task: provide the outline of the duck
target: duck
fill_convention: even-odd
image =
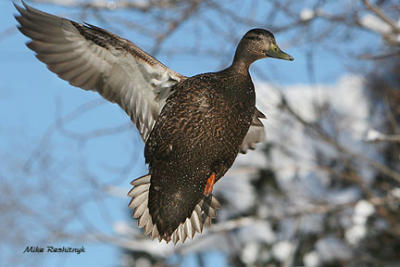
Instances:
[[[212,192],[214,185],[230,168],[239,153],[245,153],[264,140],[264,127],[261,120],[266,116],[255,107],[255,89],[249,71],[250,64],[262,58],[273,58],[293,61],[293,57],[280,49],[273,34],[267,30],[259,28],[252,29],[245,33],[238,44],[231,65],[221,71],[205,73],[187,77],[169,68],[130,41],[96,26],[86,23],[80,23],[35,9],[22,1],[22,6],[14,4],[19,14],[15,16],[19,24],[18,30],[30,39],[26,46],[35,52],[37,59],[46,64],[47,68],[72,85],[86,90],[98,92],[104,98],[119,105],[127,114],[136,126],[145,145],[144,154],[146,163],[149,167],[149,173],[131,182],[132,188],[127,195],[131,198],[129,205],[133,210],[132,217],[138,220],[138,226],[144,228],[144,233],[152,238],[176,244],[203,232],[203,226],[209,226],[221,205]]]

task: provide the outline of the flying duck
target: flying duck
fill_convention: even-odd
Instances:
[[[265,117],[255,106],[255,92],[253,83],[249,74],[249,66],[256,60],[269,57],[290,60],[294,59],[279,48],[272,33],[263,29],[252,29],[243,36],[237,47],[232,64],[225,70],[186,77],[170,69],[131,42],[96,26],[76,22],[40,11],[22,2],[23,7],[14,4],[20,15],[15,16],[20,25],[18,29],[32,40],[26,44],[50,70],[74,86],[87,90],[96,91],[106,99],[119,105],[128,114],[138,130],[145,144],[144,158],[149,165],[149,173],[131,182],[133,187],[127,195],[132,198],[128,206],[133,209],[133,217],[138,219],[138,227],[143,227],[146,235],[176,244],[179,240],[183,243],[188,237],[193,238],[196,232],[202,233],[203,225],[210,225],[220,204],[212,193],[213,186],[230,168],[239,152],[245,153],[248,149],[254,149],[255,144],[264,140],[264,129],[260,119]]]

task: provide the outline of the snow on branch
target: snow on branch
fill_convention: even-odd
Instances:
[[[389,142],[400,143],[400,135],[387,135],[380,132],[374,129],[369,129],[364,140],[367,142]]]

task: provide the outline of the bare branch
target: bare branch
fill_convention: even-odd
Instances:
[[[143,12],[147,12],[153,8],[160,8],[167,9],[176,7],[177,1],[168,0],[156,1],[122,1],[124,0],[116,1],[110,1],[96,0],[84,2],[76,0],[67,0],[69,1],[61,0],[33,0],[34,2],[43,3],[47,3],[52,4],[69,7],[76,7],[96,9],[110,10],[123,9],[129,9],[138,10]]]
[[[391,169],[387,166],[378,162],[375,160],[370,159],[365,156],[351,151],[347,148],[338,143],[336,140],[331,137],[320,127],[316,124],[311,122],[306,121],[301,115],[294,111],[295,110],[291,107],[286,98],[281,92],[281,100],[280,105],[283,109],[287,110],[289,114],[290,114],[298,121],[306,127],[313,130],[322,140],[336,148],[338,151],[348,155],[350,157],[356,157],[365,162],[366,162],[384,174],[400,183],[400,173],[397,172]]]
[[[373,12],[380,18],[389,25],[390,25],[394,33],[400,33],[400,29],[393,20],[386,15],[382,10],[375,6],[371,4],[366,0],[362,0],[363,4],[370,10]]]

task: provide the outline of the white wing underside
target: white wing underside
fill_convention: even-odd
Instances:
[[[120,105],[131,118],[136,125],[142,137],[145,142],[167,98],[171,93],[171,86],[186,78],[182,75],[170,69],[129,41],[92,25],[84,25],[34,9],[23,2],[25,9],[15,5],[21,15],[15,17],[20,24],[19,29],[23,34],[33,40],[26,45],[37,53],[37,58],[46,64],[49,69],[63,79],[67,81],[72,85],[88,90],[97,91],[105,98]]]
[[[265,139],[265,134],[264,127],[260,119],[262,119],[266,118],[265,115],[256,108],[255,114],[253,116],[252,122],[246,135],[240,147],[240,152],[243,153],[247,153],[248,148],[249,149],[255,149],[255,145],[258,143],[263,142]]]

